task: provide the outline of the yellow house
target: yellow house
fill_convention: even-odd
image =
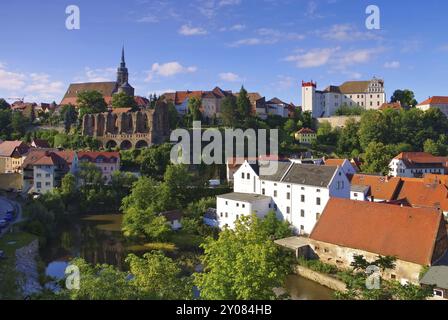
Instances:
[[[311,129],[307,128],[302,128],[302,129],[298,131],[295,135],[295,139],[301,143],[302,144],[310,144],[314,142],[317,138],[317,135],[315,131]]]
[[[1,169],[0,173],[20,173],[23,162],[29,150],[29,146],[25,143],[21,141],[5,141],[0,144],[0,169]]]

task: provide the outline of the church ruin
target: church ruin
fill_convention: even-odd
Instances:
[[[101,142],[103,148],[114,148],[118,147],[122,150],[127,150],[133,148],[142,148],[161,143],[168,139],[170,134],[169,123],[167,108],[166,104],[160,102],[154,109],[132,112],[120,109],[98,114],[86,114],[83,119],[82,131],[83,135],[90,136]]]

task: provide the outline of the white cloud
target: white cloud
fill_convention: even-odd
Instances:
[[[228,73],[223,73],[219,74],[220,79],[224,81],[231,82],[241,82],[242,80],[239,75],[236,74],[231,72],[226,72]]]
[[[187,73],[193,73],[197,71],[197,67],[193,66],[187,67],[183,66],[178,62],[174,61],[176,62],[170,62],[162,64],[156,63],[153,64],[151,70],[148,74],[146,81],[150,81],[155,77],[153,76],[170,77],[178,74]]]
[[[353,65],[366,63],[371,61],[376,55],[384,51],[384,48],[359,49],[346,51],[342,51],[340,47],[336,47],[332,48],[327,48],[313,49],[309,51],[299,50],[297,54],[288,56],[283,60],[290,62],[294,62],[298,68],[310,68],[319,67],[327,65],[332,69],[339,70],[344,70],[348,67]]]
[[[60,81],[52,81],[50,74],[40,73],[32,73],[16,72],[7,70],[5,64],[0,64],[0,89],[4,90],[5,98],[21,96],[25,96],[28,101],[33,101],[38,102],[55,100],[64,92],[64,84]]]
[[[259,45],[271,45],[277,43],[281,41],[296,41],[305,39],[304,35],[292,32],[284,32],[279,30],[268,28],[261,28],[256,31],[257,35],[256,37],[242,39],[234,42],[229,45],[232,47],[250,46]]]
[[[298,68],[308,68],[319,67],[327,64],[330,60],[333,54],[340,50],[339,46],[338,48],[334,48],[314,49],[310,51],[297,54],[298,55],[291,55],[285,58],[285,61],[294,62]]]
[[[241,0],[222,0],[219,2],[219,6],[228,6],[237,5],[241,4]]]
[[[241,31],[246,29],[246,25],[240,24],[235,24],[235,25],[228,27],[223,27],[218,30],[222,32],[229,31]]]
[[[384,65],[385,68],[390,69],[395,69],[400,68],[401,65],[399,61],[392,61],[390,62],[386,62]]]
[[[142,23],[158,23],[160,21],[159,18],[154,15],[150,14],[147,15],[142,17],[136,20],[137,22]]]
[[[269,40],[258,38],[245,38],[247,39],[242,39],[234,42],[230,44],[231,47],[250,46],[266,44],[271,44],[276,43]]]
[[[99,82],[114,81],[116,76],[116,69],[112,67],[104,68],[96,68],[94,69],[89,67],[85,67],[84,72],[84,74],[75,78],[75,81],[80,82]]]
[[[379,40],[382,38],[371,32],[363,32],[358,30],[355,26],[348,24],[335,24],[330,29],[323,31],[319,31],[316,33],[326,40],[345,41],[370,40],[375,39]]]
[[[199,27],[193,27],[190,25],[184,25],[179,29],[178,33],[185,36],[189,36],[206,35],[207,33],[208,32],[204,29]]]
[[[274,83],[274,87],[279,90],[287,90],[293,87],[297,82],[298,81],[294,78],[289,76],[282,75],[278,75],[280,76],[277,76],[278,81]]]

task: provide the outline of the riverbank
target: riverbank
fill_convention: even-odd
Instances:
[[[296,274],[306,279],[310,280],[328,288],[332,290],[342,292],[346,292],[346,284],[342,281],[335,278],[329,275],[323,274],[310,269],[303,266],[297,265],[295,269]]]
[[[31,263],[24,263],[23,256],[27,261],[29,257],[26,257],[27,247],[37,240],[37,237],[28,233],[16,231],[5,234],[0,240],[0,250],[3,250],[5,254],[5,258],[0,262],[0,300],[11,299],[23,299],[24,296],[22,290],[19,279],[23,279],[28,277],[21,272],[31,269],[27,268],[33,264]],[[37,264],[36,267],[35,272],[37,272]],[[17,251],[20,254],[17,256]]]

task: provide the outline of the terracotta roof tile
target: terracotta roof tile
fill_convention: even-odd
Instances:
[[[422,102],[417,106],[420,106],[434,104],[448,104],[448,96],[433,96]]]
[[[345,199],[331,198],[313,231],[310,238],[318,241],[373,253],[384,256],[394,256],[401,260],[416,263],[422,265],[431,265],[433,261],[433,250],[441,224],[445,224],[442,214],[433,209],[404,207],[392,205],[349,200]]]
[[[371,186],[371,195],[376,199],[389,201],[394,199],[398,190],[400,182],[400,178],[394,177],[390,178],[381,176],[374,176],[359,174],[351,175],[350,178],[352,185]]]

